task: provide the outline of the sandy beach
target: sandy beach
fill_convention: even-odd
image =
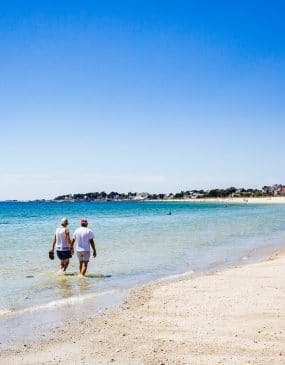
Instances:
[[[285,257],[276,254],[267,261],[240,267],[232,268],[195,278],[185,277],[169,281],[161,281],[135,289],[134,293],[124,302],[122,306],[88,318],[82,323],[71,323],[65,328],[59,328],[54,331],[49,339],[30,344],[25,342],[19,349],[1,354],[0,364],[110,364],[235,364],[285,364]]]
[[[274,196],[272,197],[255,197],[243,198],[239,197],[227,198],[204,198],[182,199],[174,199],[168,200],[166,201],[183,202],[195,202],[199,203],[203,202],[212,203],[228,203],[249,204],[285,204],[285,196]],[[164,201],[166,200],[162,200],[160,201]]]

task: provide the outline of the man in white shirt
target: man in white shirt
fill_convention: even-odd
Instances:
[[[81,227],[75,230],[75,231],[73,235],[72,246],[73,248],[74,243],[75,243],[77,254],[79,261],[79,265],[80,275],[85,276],[90,256],[90,248],[91,246],[93,251],[93,255],[94,259],[96,256],[96,250],[94,240],[94,234],[91,229],[88,228],[88,223],[87,219],[81,219]]]

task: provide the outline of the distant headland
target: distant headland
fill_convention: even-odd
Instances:
[[[61,195],[54,198],[53,201],[67,202],[82,201],[128,201],[167,200],[165,201],[174,200],[206,199],[217,198],[244,198],[242,199],[251,198],[274,197],[285,196],[285,186],[281,184],[277,184],[270,186],[263,186],[262,189],[252,188],[247,189],[231,187],[225,189],[197,190],[191,190],[181,191],[177,193],[159,193],[155,194],[146,192],[141,193],[135,192],[122,193],[114,192],[106,193],[105,191],[99,192],[80,193]]]

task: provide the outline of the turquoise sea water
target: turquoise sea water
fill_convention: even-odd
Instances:
[[[174,202],[107,202],[73,203],[24,203],[2,202],[0,206],[0,319],[15,314],[36,309],[76,302],[101,292],[114,290],[161,277],[188,272],[198,273],[234,264],[256,259],[266,252],[270,253],[285,242],[285,205],[270,205],[230,204],[226,207],[222,203]],[[71,233],[78,227],[80,218],[86,216],[89,220],[89,227],[95,231],[98,257],[89,263],[89,276],[82,281],[78,277],[78,264],[76,256],[71,260],[69,275],[63,277],[57,274],[59,260],[49,261],[48,255],[55,229],[63,216],[68,217],[70,223],[69,228]],[[173,215],[166,215],[170,210]]]

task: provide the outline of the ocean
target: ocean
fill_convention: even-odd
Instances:
[[[285,205],[255,204],[231,204],[199,202],[75,202],[71,203],[47,202],[0,202],[0,245],[1,249],[0,262],[0,342],[11,341],[27,332],[27,320],[34,330],[33,321],[43,328],[51,327],[63,321],[68,309],[77,319],[83,309],[87,312],[106,308],[106,302],[113,303],[119,302],[124,292],[136,285],[158,279],[187,273],[195,275],[235,265],[256,261],[271,254],[274,250],[284,247],[285,239]],[[76,255],[72,258],[66,277],[58,274],[59,264],[57,257],[52,262],[48,257],[55,230],[62,217],[67,217],[70,223],[69,228],[72,233],[79,226],[80,218],[87,217],[89,221],[89,226],[94,232],[98,258],[90,260],[87,277],[83,279],[78,277],[78,263]]]

